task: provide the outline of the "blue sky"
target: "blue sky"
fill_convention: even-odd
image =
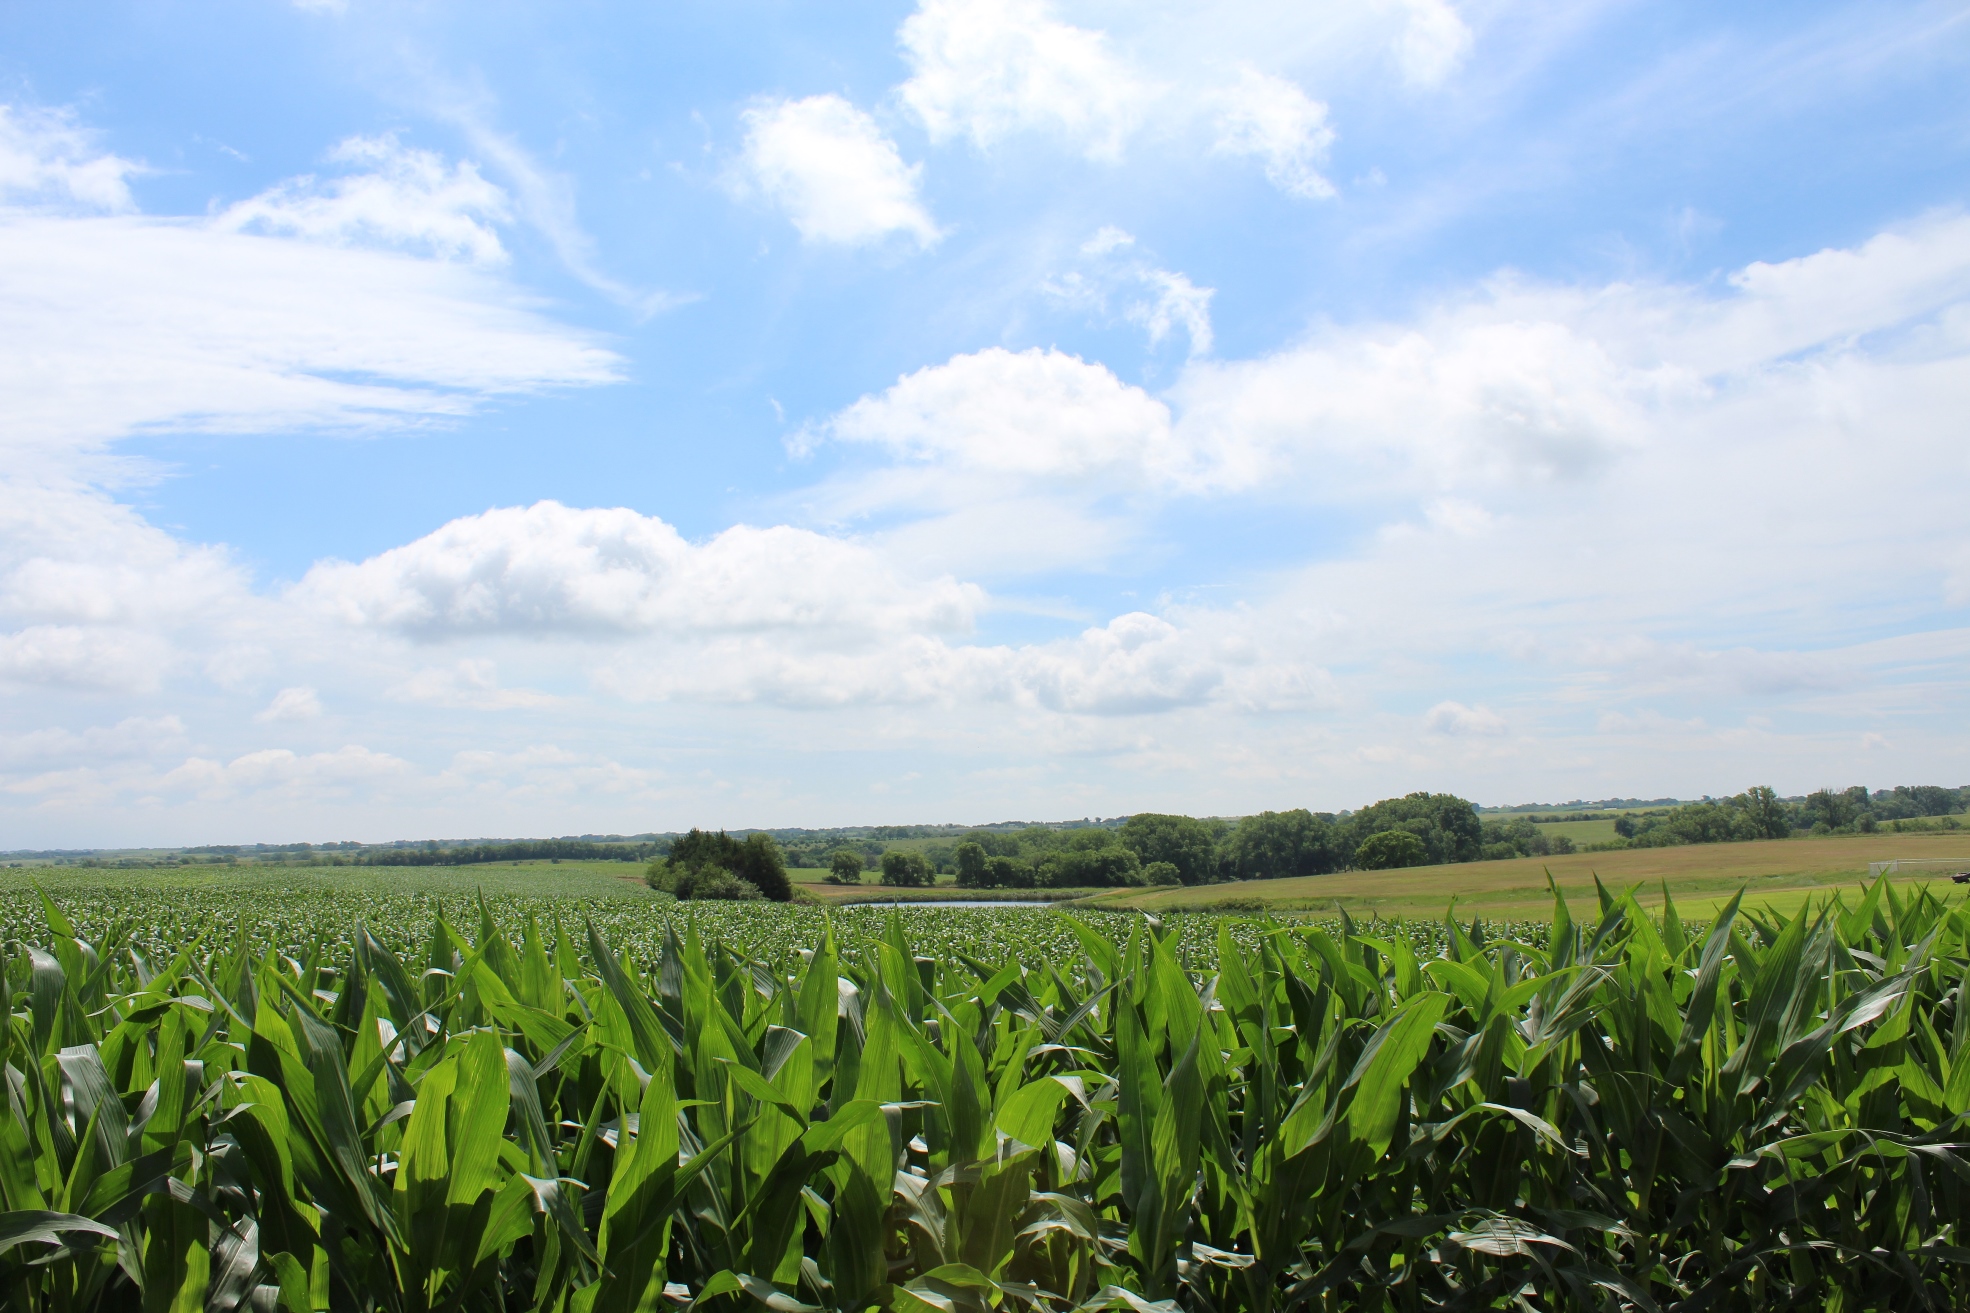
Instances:
[[[1451,789],[1484,803],[1969,779],[1970,537],[1962,526],[1970,417],[1970,10],[1960,4],[1066,3],[954,0],[863,7],[315,4],[9,6],[0,54],[0,328],[0,847],[311,840],[1350,807],[1408,789]]]

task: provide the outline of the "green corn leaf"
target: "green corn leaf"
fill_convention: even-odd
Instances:
[[[1425,1054],[1448,1001],[1441,995],[1422,995],[1402,1005],[1394,1017],[1375,1034],[1347,1084],[1358,1087],[1347,1112],[1349,1140],[1365,1149],[1368,1160],[1380,1159],[1392,1139],[1406,1084]]]
[[[0,1252],[24,1243],[35,1242],[51,1244],[65,1244],[63,1237],[74,1234],[88,1234],[114,1239],[119,1236],[116,1230],[92,1219],[73,1214],[48,1211],[24,1211],[0,1214]]]

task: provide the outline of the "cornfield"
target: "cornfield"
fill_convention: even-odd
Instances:
[[[1792,919],[1729,907],[1706,927],[1603,891],[1596,917],[1576,922],[1559,894],[1550,927],[1399,927],[1216,922],[1215,945],[1182,947],[1172,928],[1141,918],[1117,934],[1062,913],[1023,913],[1073,947],[1044,961],[919,952],[901,918],[815,921],[805,946],[764,951],[671,918],[645,961],[618,950],[597,927],[529,918],[509,932],[482,900],[464,929],[439,915],[414,948],[354,926],[342,952],[260,950],[239,932],[185,937],[164,951],[127,923],[82,935],[54,901],[0,977],[9,1025],[0,1037],[0,1286],[9,1310],[563,1310],[598,1313],[693,1306],[778,1313],[1190,1310],[1958,1308],[1970,1302],[1961,1236],[1970,1175],[1957,1134],[1970,1103],[1970,913],[1880,882]]]

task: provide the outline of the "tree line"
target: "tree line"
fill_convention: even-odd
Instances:
[[[360,856],[338,860],[336,864],[367,866],[447,866],[550,859],[646,861],[660,849],[655,842],[608,844],[575,840],[537,840],[454,847],[396,848],[368,852]]]
[[[1970,798],[1970,787],[1902,786],[1870,792],[1864,785],[1837,790],[1827,787],[1803,797],[1783,798],[1761,785],[1729,798],[1688,803],[1674,808],[1618,816],[1614,822],[1617,839],[1596,847],[1610,849],[1786,838],[1798,836],[1957,828]]]
[[[830,882],[859,885],[873,869],[881,885],[900,888],[929,886],[948,872],[963,889],[1070,889],[1136,886],[1177,886],[1568,854],[1577,850],[1569,836],[1551,834],[1525,815],[1485,819],[1471,801],[1452,794],[1415,792],[1347,813],[1269,810],[1235,820],[1140,812],[1115,825],[1029,826],[1015,831],[975,829],[921,849],[887,848],[859,839],[807,860],[826,866]],[[1581,846],[1584,851],[1870,832],[1882,828],[1955,828],[1970,799],[1970,787],[1904,786],[1871,792],[1859,786],[1786,799],[1762,784],[1734,796],[1615,816],[1615,840]],[[765,831],[738,837],[692,829],[649,868],[651,886],[688,898],[788,900],[792,895],[783,851]]]

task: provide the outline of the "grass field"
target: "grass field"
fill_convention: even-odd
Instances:
[[[1454,896],[1461,916],[1512,919],[1545,917],[1552,907],[1546,872],[1571,898],[1593,900],[1596,875],[1615,892],[1638,885],[1637,898],[1646,906],[1660,905],[1665,883],[1683,915],[1709,916],[1742,887],[1748,906],[1795,910],[1809,894],[1856,886],[1874,860],[1937,858],[1970,863],[1970,835],[1867,835],[1632,850],[1214,885],[1202,888],[1114,892],[1095,900],[1100,906],[1127,906],[1145,910],[1206,909],[1226,903],[1257,903],[1279,911],[1333,911],[1338,907],[1355,916],[1439,917]],[[1898,881],[1946,881],[1948,872],[1898,875]]]
[[[1609,819],[1602,820],[1572,821],[1537,824],[1536,828],[1550,837],[1564,836],[1572,840],[1576,846],[1610,841],[1617,837],[1614,820]]]

